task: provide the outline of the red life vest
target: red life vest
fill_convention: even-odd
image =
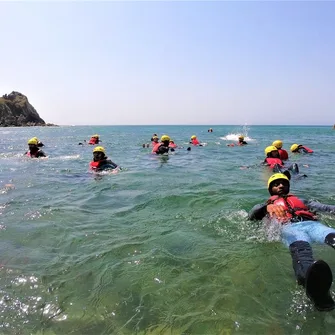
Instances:
[[[198,145],[201,143],[196,139],[192,139],[192,141],[191,141],[193,145]]]
[[[163,144],[161,143],[156,143],[153,148],[152,153],[156,153],[161,145]]]
[[[97,138],[93,137],[92,136],[88,143],[88,144],[95,145],[93,144],[98,144],[99,142]]]
[[[313,153],[313,150],[305,146],[301,146],[300,148],[301,148],[307,153]]]
[[[288,158],[288,154],[286,150],[284,149],[278,149],[278,150],[280,157],[281,160],[287,160]]]
[[[90,164],[90,169],[94,170],[98,168],[100,164],[100,161],[91,161]]]
[[[316,221],[317,219],[316,217],[301,200],[297,197],[290,194],[284,197],[276,195],[270,197],[267,204],[271,204],[278,205],[284,207],[286,213],[286,217],[290,220],[294,222],[295,221],[304,221],[309,220]]]
[[[271,168],[275,168],[273,167],[277,164],[281,167],[283,167],[283,163],[281,159],[277,158],[266,157],[265,161],[270,167]]]
[[[174,143],[170,143],[169,146],[171,148],[177,148],[177,145]]]

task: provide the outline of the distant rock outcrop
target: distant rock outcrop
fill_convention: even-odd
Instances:
[[[3,95],[0,99],[0,127],[17,126],[42,126],[53,125],[51,124],[46,124],[45,122],[39,115],[35,109],[29,102],[26,96],[18,92],[13,91],[12,93]]]

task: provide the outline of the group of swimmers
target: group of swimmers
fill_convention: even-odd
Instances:
[[[93,158],[89,165],[90,169],[95,172],[100,172],[104,170],[111,170],[120,169],[122,168],[109,159],[106,155],[106,151],[104,147],[100,146],[96,146],[93,150]],[[46,157],[46,154],[39,148],[45,145],[36,137],[34,137],[28,140],[28,151],[24,153],[27,156],[33,158]],[[88,143],[88,144],[92,145],[100,143],[99,135],[93,135]]]
[[[335,229],[322,224],[316,216],[316,211],[335,213],[335,206],[301,199],[289,193],[291,176],[288,170],[282,171],[285,161],[289,159],[288,153],[283,147],[283,141],[277,140],[264,149],[266,156],[263,164],[270,167],[274,173],[268,180],[268,190],[270,194],[270,198],[262,204],[254,206],[249,214],[249,220],[264,220],[268,223],[273,222],[282,226],[281,235],[283,243],[289,248],[292,259],[293,267],[298,284],[304,287],[307,295],[319,311],[326,311],[334,309],[335,305],[330,293],[333,278],[331,269],[324,260],[314,260],[311,242],[325,243],[335,249]],[[91,170],[95,172],[106,170],[122,169],[107,157],[105,148],[99,145],[93,148],[93,158],[89,165]],[[158,155],[166,154],[178,147],[168,135],[162,135],[159,141],[157,134],[153,134],[151,139],[152,153]],[[33,137],[28,142],[29,150],[25,154],[30,157],[46,157],[45,153],[39,148],[45,145],[37,137]],[[290,148],[291,153],[313,153],[312,149],[300,144],[293,144]],[[202,146],[196,135],[191,135],[189,143],[195,146]],[[99,135],[93,135],[88,144],[99,144],[100,140]],[[248,144],[244,140],[244,136],[240,135],[237,144],[242,146]]]
[[[152,153],[159,154],[165,154],[169,152],[169,151],[173,152],[175,148],[178,148],[177,144],[171,139],[169,135],[162,135],[160,141],[158,136],[155,132],[151,138]],[[203,145],[198,139],[196,135],[192,135],[190,139],[189,144],[191,144],[194,146],[203,146]],[[150,144],[148,143],[146,144],[142,144],[143,148],[149,148]],[[187,149],[189,152],[191,149],[189,146]]]
[[[283,172],[285,168],[285,161],[289,159],[288,153],[283,147],[283,142],[280,140],[276,140],[269,146],[265,148],[265,154],[266,156],[264,160],[263,164],[268,166],[275,172]],[[313,150],[303,145],[293,144],[290,149],[292,153],[313,153]],[[299,173],[299,169],[297,164],[291,164],[287,170],[291,170],[295,173]]]

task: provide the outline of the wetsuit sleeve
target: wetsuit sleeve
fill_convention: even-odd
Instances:
[[[251,220],[261,220],[266,216],[267,212],[267,204],[258,204],[253,207],[248,214],[248,219]]]
[[[44,152],[40,150],[39,152],[38,150],[37,157],[46,157],[46,156]]]
[[[310,210],[315,211],[324,212],[328,212],[334,214],[335,214],[335,205],[332,205],[324,204],[314,201],[304,201],[304,202]]]
[[[114,169],[118,167],[118,165],[112,161],[110,160],[106,160],[105,164],[103,165],[108,165],[112,167]]]

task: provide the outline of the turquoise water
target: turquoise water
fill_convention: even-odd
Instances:
[[[0,291],[1,334],[335,334],[335,312],[318,313],[295,282],[289,253],[278,239],[278,228],[267,231],[260,225],[246,221],[247,213],[254,205],[267,199],[266,181],[270,172],[257,164],[264,159],[264,148],[278,138],[283,139],[286,150],[294,143],[302,143],[315,150],[313,155],[299,155],[291,158],[309,178],[292,182],[292,193],[335,205],[333,166],[335,162],[334,132],[331,127],[253,126],[248,128],[235,126],[88,126],[82,127],[0,128]],[[77,145],[96,133],[100,135],[109,157],[125,169],[117,174],[95,175],[87,171],[93,147]],[[150,149],[143,149],[142,144],[149,141],[153,133],[168,134],[183,148],[168,157],[157,157],[150,154]],[[50,156],[46,159],[30,159],[23,157],[27,140],[35,135],[45,144],[44,151]],[[325,245],[314,246],[315,257],[325,259],[335,272],[335,251]],[[225,145],[235,139],[240,132],[247,132],[248,147],[229,147]],[[207,145],[186,151],[188,139],[194,134]],[[323,215],[321,220],[335,228],[335,216]],[[209,127],[214,129],[213,133],[206,132]]]

